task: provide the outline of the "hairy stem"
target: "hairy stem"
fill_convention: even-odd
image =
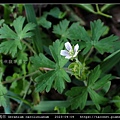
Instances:
[[[93,45],[92,47],[87,55],[84,60],[85,62],[91,54],[94,48]]]
[[[36,54],[36,52],[34,50],[26,41],[22,40],[21,40],[33,53]]]

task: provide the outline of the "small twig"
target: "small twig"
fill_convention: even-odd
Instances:
[[[46,71],[50,71],[55,69],[47,68],[43,67],[45,68],[38,68],[43,71],[43,70]],[[71,70],[67,69],[69,68],[64,68],[64,69],[66,72],[71,74],[72,73]]]
[[[54,69],[42,67],[38,68],[42,71],[44,70],[45,71],[49,70],[47,71],[53,70],[54,70]]]
[[[99,9],[98,4],[96,4],[97,14],[110,18],[111,18],[113,17],[109,15],[101,12]]]

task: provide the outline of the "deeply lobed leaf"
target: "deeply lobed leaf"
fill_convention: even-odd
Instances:
[[[4,24],[3,25],[0,29],[0,38],[4,39],[2,38],[13,39],[18,39],[17,36],[17,34],[11,29],[10,29],[8,25]]]
[[[0,53],[9,54],[13,55],[11,56],[14,57],[18,50],[18,49],[21,50],[22,49],[22,45],[20,41],[18,40],[16,40],[12,41],[14,40],[11,40],[3,42],[0,44]]]
[[[65,80],[68,82],[70,82],[70,79],[66,72],[62,72],[65,70],[62,69],[60,70],[53,70],[49,71],[46,73],[37,77],[36,78],[35,80],[37,81],[36,90],[36,91],[41,92],[44,90],[46,90],[46,92],[49,92],[50,91],[52,87],[58,91],[60,93],[62,93],[65,88]],[[64,77],[65,75],[65,79]]]
[[[19,16],[20,17],[16,18],[17,19],[13,21],[13,26],[15,30],[15,33],[8,25],[4,24],[3,25],[0,30],[0,38],[4,39],[2,38],[10,39],[9,41],[5,41],[1,43],[0,48],[0,52],[6,54],[11,54],[12,56],[13,57],[14,57],[18,50],[19,49],[21,50],[22,49],[22,45],[21,41],[24,37],[25,38],[33,36],[33,32],[32,34],[31,30],[35,29],[35,24],[31,23],[26,24],[24,28],[23,29],[24,20],[25,22],[25,17]]]
[[[31,57],[30,59],[31,61],[34,65],[34,67],[35,65],[37,69],[41,67],[45,67],[54,69],[55,67],[55,63],[49,59],[45,56],[43,55],[45,54],[40,53],[39,56],[37,55]]]
[[[78,22],[77,23],[73,23],[68,30],[70,34],[69,34],[68,38],[71,40],[82,40],[88,42],[91,40],[91,39],[84,27],[80,26]]]
[[[110,52],[110,53],[114,52],[115,49],[114,46],[115,41],[118,40],[118,37],[116,36],[111,35],[111,36],[101,39],[100,41],[96,43],[95,48],[102,54],[105,52]]]
[[[105,27],[103,23],[99,18],[98,20],[94,20],[96,21],[90,23],[91,30],[92,36],[92,40],[94,41],[98,41],[99,39],[105,31],[107,29],[106,25]]]
[[[71,81],[68,75],[64,69],[63,67],[66,63],[69,60],[67,60],[63,57],[61,57],[60,52],[60,51],[63,47],[63,44],[58,40],[56,40],[53,44],[53,45],[49,47],[53,57],[56,63],[55,63],[46,57],[44,54],[40,53],[38,57],[38,55],[36,55],[30,58],[31,61],[38,70],[39,67],[43,67],[43,69],[47,69],[48,70],[46,74],[45,72],[44,74],[37,77],[36,80],[37,81],[36,90],[42,92],[40,91],[46,90],[46,92],[49,92],[52,87],[58,91],[60,93],[62,93],[65,88],[65,81],[67,82],[71,82]]]
[[[72,97],[70,98],[71,100],[71,106],[72,110],[77,109],[79,106],[81,110],[85,107],[88,95],[88,93],[86,87],[72,87],[74,88],[70,88],[72,89],[70,90],[65,93],[66,95]]]
[[[65,19],[61,21],[58,25],[54,25],[53,28],[53,33],[54,33],[61,36],[61,38],[67,38],[69,34],[69,32],[67,31],[70,21],[69,21]]]

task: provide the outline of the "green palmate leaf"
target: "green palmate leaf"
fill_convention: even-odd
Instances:
[[[33,23],[30,23],[26,24],[26,25],[23,29],[19,35],[21,39],[23,38],[27,38],[33,36],[35,34],[31,31],[34,29],[35,29],[36,25]]]
[[[17,38],[18,40],[17,35],[12,29],[10,29],[8,25],[4,24],[3,25],[0,30],[0,38],[14,39],[15,39]]]
[[[68,34],[69,33],[67,37],[71,40],[76,40],[78,43],[78,39],[81,43],[82,41],[82,46],[81,48],[83,49],[83,53],[84,55],[93,47],[95,47],[98,51],[99,52],[102,54],[105,52],[113,52],[115,50],[116,42],[114,41],[118,40],[118,37],[117,36],[113,36],[113,35],[107,37],[100,40],[100,37],[104,35],[108,28],[107,26],[104,26],[103,22],[99,19],[97,20],[96,20],[90,23],[90,27],[91,29],[90,33],[92,34],[87,34],[89,33],[85,30],[86,29],[78,24],[80,23],[73,23],[68,30]]]
[[[17,17],[19,18],[15,18],[17,19],[13,21],[13,25],[15,30],[15,33],[8,25],[4,24],[3,25],[0,30],[0,38],[4,39],[2,38],[11,39],[8,41],[2,42],[0,46],[0,52],[6,54],[8,53],[12,55],[12,57],[14,57],[18,50],[19,48],[21,51],[22,47],[22,44],[20,40],[24,38],[33,36],[32,32],[29,32],[35,28],[35,24],[31,23],[26,24],[26,25],[23,29],[23,23],[24,25],[25,18],[21,16]]]
[[[25,20],[25,18],[21,16],[19,16],[15,21],[14,19],[13,25],[17,34],[19,34],[21,31],[23,27],[23,24]],[[21,23],[21,24],[20,25],[20,23]]]
[[[56,77],[54,85],[54,87],[57,91],[58,90],[59,93],[62,93],[65,88],[65,80],[67,82],[71,82],[71,81],[68,75],[64,69],[59,69],[61,70],[56,70]]]
[[[7,89],[3,86],[1,82],[0,83],[0,106],[4,106],[3,107],[7,106],[5,95],[7,94]]]
[[[0,44],[0,53],[8,54],[8,53],[12,55],[12,57],[14,57],[18,50],[18,49],[21,50],[22,49],[22,45],[20,41],[18,40],[11,40],[3,42]]]
[[[50,46],[50,50],[56,63],[55,63],[49,59],[41,53],[40,52],[39,56],[37,55],[33,57],[31,57],[31,61],[37,69],[41,67],[43,67],[44,70],[48,70],[48,72],[37,77],[36,78],[37,83],[36,88],[36,90],[42,92],[44,90],[46,90],[46,92],[49,92],[52,87],[56,89],[59,93],[62,93],[65,88],[65,81],[68,82],[70,82],[71,81],[68,75],[64,69],[65,68],[62,68],[66,63],[68,60],[66,62],[66,60],[63,56],[61,59],[60,53],[60,49],[62,49],[63,45],[61,44],[59,40],[56,40],[53,44],[53,46]]]
[[[84,27],[80,26],[81,25],[77,22],[78,23],[73,23],[68,30],[70,34],[68,35],[70,36],[68,36],[70,40],[82,40],[87,42],[91,40],[91,39]]]
[[[79,106],[81,110],[82,109],[85,107],[85,106],[87,99],[88,94],[86,88],[87,87],[75,87],[71,88],[71,90],[68,90],[65,94],[70,97],[72,105],[71,103],[72,110],[73,109],[77,109]]]
[[[111,54],[114,50],[114,45],[116,40],[118,40],[118,37],[116,36],[111,35],[111,36],[101,39],[100,41],[95,44],[95,48],[102,54],[105,52],[110,52]]]
[[[52,87],[56,89],[59,93],[62,93],[65,88],[65,80],[68,82],[70,82],[70,79],[66,72],[65,73],[64,69],[60,69],[62,70],[52,70],[44,74],[37,77],[36,78],[35,80],[37,81],[36,90],[37,92],[41,92],[45,90],[47,91],[45,92],[49,92]]]
[[[101,91],[101,94],[105,94],[109,89],[110,85],[109,87],[110,83],[108,83],[110,79],[111,81],[111,75],[109,74],[102,77],[100,76],[101,74],[100,66],[98,64],[97,68],[96,66],[89,75],[88,78],[88,87],[89,87],[93,90],[97,90],[101,89],[100,93]]]
[[[36,90],[37,92],[41,92],[45,90],[47,91],[45,92],[49,92],[50,88],[52,87],[53,81],[55,78],[55,74],[56,74],[54,70],[53,70],[51,71],[50,71],[44,74],[37,77],[35,78],[37,79],[35,79],[37,83],[35,91]],[[48,83],[49,83],[49,84],[48,85]]]
[[[99,104],[103,104],[108,101],[108,99],[103,97],[104,96],[101,96],[93,90],[92,89],[88,87],[88,91],[90,96],[92,100],[96,106],[99,111],[100,109],[100,108]]]
[[[104,25],[101,21],[100,19],[99,19],[95,21],[90,23],[91,30],[92,36],[92,40],[94,41],[98,41],[99,39],[106,30],[108,28],[105,26]]]
[[[83,87],[72,87],[71,90],[69,90],[64,94],[71,97],[74,97],[82,93],[82,90],[85,88]]]
[[[49,47],[50,51],[51,52],[53,57],[55,61],[56,62],[60,62],[58,61],[62,58],[61,57],[59,54],[60,54],[60,49],[61,51],[63,47],[63,43],[59,42],[59,40],[56,40],[56,42],[53,42],[53,45]]]
[[[64,69],[61,69],[57,70],[58,77],[60,77],[60,75],[66,82],[70,82],[71,81],[68,75]],[[62,75],[63,76],[61,76],[61,75]]]
[[[34,65],[34,67],[35,65],[37,69],[41,67],[45,67],[54,69],[55,67],[55,63],[49,59],[45,56],[43,55],[45,54],[40,53],[38,57],[38,55],[36,55],[30,58],[31,60]]]
[[[15,18],[17,19],[13,21],[13,25],[16,32],[16,34],[11,28],[10,29],[8,25],[4,24],[3,25],[3,26],[0,30],[0,35],[1,33],[0,38],[15,39],[19,39],[20,40],[27,37],[31,37],[33,34],[30,32],[28,31],[35,29],[35,24],[31,23],[26,24],[26,25],[23,29],[23,23],[24,25],[25,18],[21,16],[17,17],[19,18]]]
[[[62,93],[65,88],[64,78],[62,78],[60,73],[58,74],[56,73],[56,79],[55,79],[54,88],[55,88],[55,90],[57,90],[59,93]],[[57,72],[57,71],[56,71]],[[59,71],[58,72],[59,72]]]
[[[55,61],[59,67],[63,67],[67,62],[68,60],[64,58],[64,57],[60,55],[60,52],[63,48],[63,42],[62,44],[59,40],[55,40],[57,41],[53,42],[53,45],[48,48],[50,48],[50,52],[51,52],[53,57]]]
[[[24,28],[23,29],[24,20],[25,22],[25,17],[19,16],[18,19],[17,17],[15,21],[14,19],[13,25],[18,36],[20,40],[24,38],[33,36],[33,33],[29,31],[35,29],[36,25],[34,23],[30,23],[26,24]]]
[[[95,67],[90,74],[88,78],[88,86],[92,86],[95,82],[100,76],[101,72],[100,67],[99,65]]]
[[[65,19],[61,21],[60,22],[58,25],[54,25],[53,28],[53,33],[54,33],[61,36],[61,38],[65,38],[63,39],[67,38],[67,37],[69,34],[69,32],[67,31],[70,21],[69,21]]]
[[[81,95],[74,98],[73,100],[74,104],[72,105],[72,109],[77,109],[79,106],[81,110],[83,110],[86,104],[88,93],[87,91],[83,91]]]
[[[98,51],[99,52],[102,54],[105,52],[110,52],[110,53],[114,51],[115,49],[114,45],[115,47],[115,41],[118,40],[118,37],[113,35],[107,37],[100,40],[99,41],[100,38],[105,32],[107,28],[105,25],[104,27],[104,25],[101,21],[100,19],[99,19],[95,21],[90,23],[91,31],[92,35],[91,39],[91,43]]]
[[[71,100],[71,104],[72,110],[75,109],[77,109],[79,106],[81,110],[85,107],[87,99],[88,93],[86,87],[75,87],[73,88],[65,93],[67,94],[65,95],[72,97]]]
[[[110,53],[114,51],[115,47],[114,46],[114,42],[119,38],[117,36],[113,36],[113,35],[107,37],[100,40],[99,40],[102,35],[103,35],[107,28],[106,26],[103,26],[103,22],[102,24],[101,20],[98,19],[97,21],[91,22],[90,27],[91,25],[92,38],[91,36],[92,40],[91,43],[98,51],[99,52],[102,54],[105,52],[110,52]]]

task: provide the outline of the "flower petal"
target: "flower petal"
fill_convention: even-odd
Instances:
[[[79,45],[77,43],[74,48],[74,52],[76,53],[78,51],[79,47]]]
[[[68,41],[67,43],[66,41],[65,46],[68,51],[72,50],[72,47],[70,43]]]
[[[64,58],[68,59],[72,58],[72,56],[68,55],[70,56],[67,56]]]
[[[65,56],[70,56],[68,51],[66,50],[61,50],[60,55]]]
[[[74,52],[76,53],[72,56],[75,57],[76,57],[78,53],[79,52]]]

